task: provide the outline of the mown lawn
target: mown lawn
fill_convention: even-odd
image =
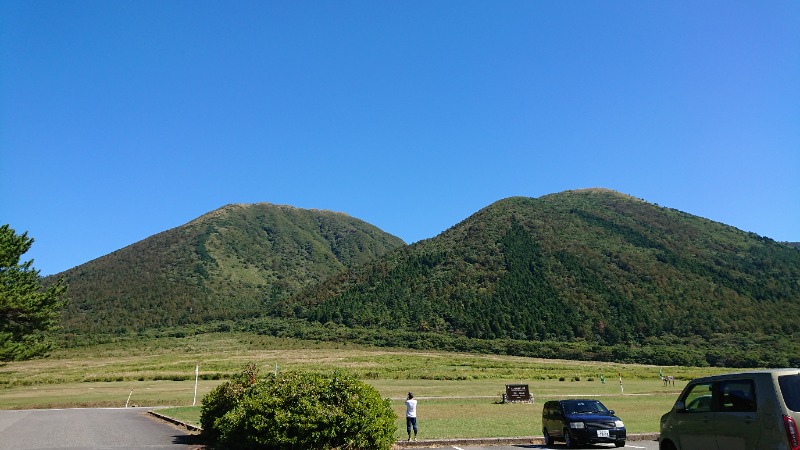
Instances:
[[[420,438],[520,437],[541,435],[541,409],[544,401],[562,397],[593,397],[599,399],[622,418],[630,433],[658,432],[659,417],[670,409],[676,398],[680,387],[663,388],[658,381],[635,380],[630,382],[625,391],[632,391],[622,396],[616,386],[603,385],[598,382],[575,382],[541,381],[532,382],[528,385],[533,393],[542,392],[542,396],[536,396],[533,403],[501,403],[500,393],[505,385],[496,381],[472,382],[443,382],[416,381],[412,383],[418,403]],[[390,396],[396,394],[397,388],[394,383],[371,381],[383,396],[391,398],[392,407],[397,415],[397,438],[405,436],[404,398]],[[163,409],[158,412],[199,426],[200,406]],[[469,396],[471,391],[480,393],[499,392],[493,396]],[[444,393],[448,395],[461,394],[458,398],[435,396]],[[510,380],[509,384],[516,384],[521,380]]]
[[[201,398],[249,362],[255,362],[263,372],[281,370],[347,371],[375,387],[384,398],[389,398],[397,415],[398,439],[405,436],[404,401],[407,392],[412,391],[418,399],[420,438],[539,436],[541,432],[541,405],[548,399],[569,396],[597,397],[622,417],[630,433],[658,431],[658,418],[670,408],[686,380],[710,373],[721,373],[724,369],[668,367],[542,359],[369,347],[348,344],[305,341],[232,333],[176,338],[140,339],[80,348],[58,350],[46,359],[0,364],[0,409],[96,406],[173,406],[160,412],[191,423],[199,424]],[[505,384],[528,384],[534,397],[534,403],[504,404],[500,402]],[[660,370],[677,378],[676,386],[664,387],[658,378]],[[191,406],[194,399],[194,371],[198,364],[200,368],[196,407]],[[624,378],[624,395],[620,391],[618,374]]]

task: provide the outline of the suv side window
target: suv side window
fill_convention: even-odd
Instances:
[[[720,382],[721,407],[720,410],[726,412],[752,412],[756,411],[755,391],[753,380],[731,380]]]
[[[712,390],[713,384],[710,382],[706,383],[700,383],[692,386],[683,399],[685,406],[687,412],[710,412],[712,409]]]
[[[787,375],[778,377],[779,384],[784,401],[789,409],[796,412],[800,411],[800,375]]]

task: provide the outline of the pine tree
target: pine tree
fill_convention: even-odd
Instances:
[[[1,225],[0,230],[0,361],[20,360],[42,355],[51,348],[50,332],[57,327],[60,312],[64,305],[63,296],[67,288],[61,280],[47,287],[42,286],[38,271],[32,267],[33,260],[20,263],[21,258],[31,247],[33,239],[27,237],[27,232],[19,235],[8,225]]]

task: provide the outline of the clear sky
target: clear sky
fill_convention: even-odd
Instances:
[[[265,202],[345,212],[412,243],[436,235],[493,202],[512,196],[535,197],[571,189],[604,187],[782,241],[800,241],[800,1],[323,1],[77,1],[5,0],[0,3],[0,221],[36,239],[26,256],[44,276],[66,270],[186,222],[226,204]]]

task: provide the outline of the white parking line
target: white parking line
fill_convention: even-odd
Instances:
[[[626,445],[625,448],[632,448],[641,449],[645,449],[648,447],[642,447],[630,445]]]

